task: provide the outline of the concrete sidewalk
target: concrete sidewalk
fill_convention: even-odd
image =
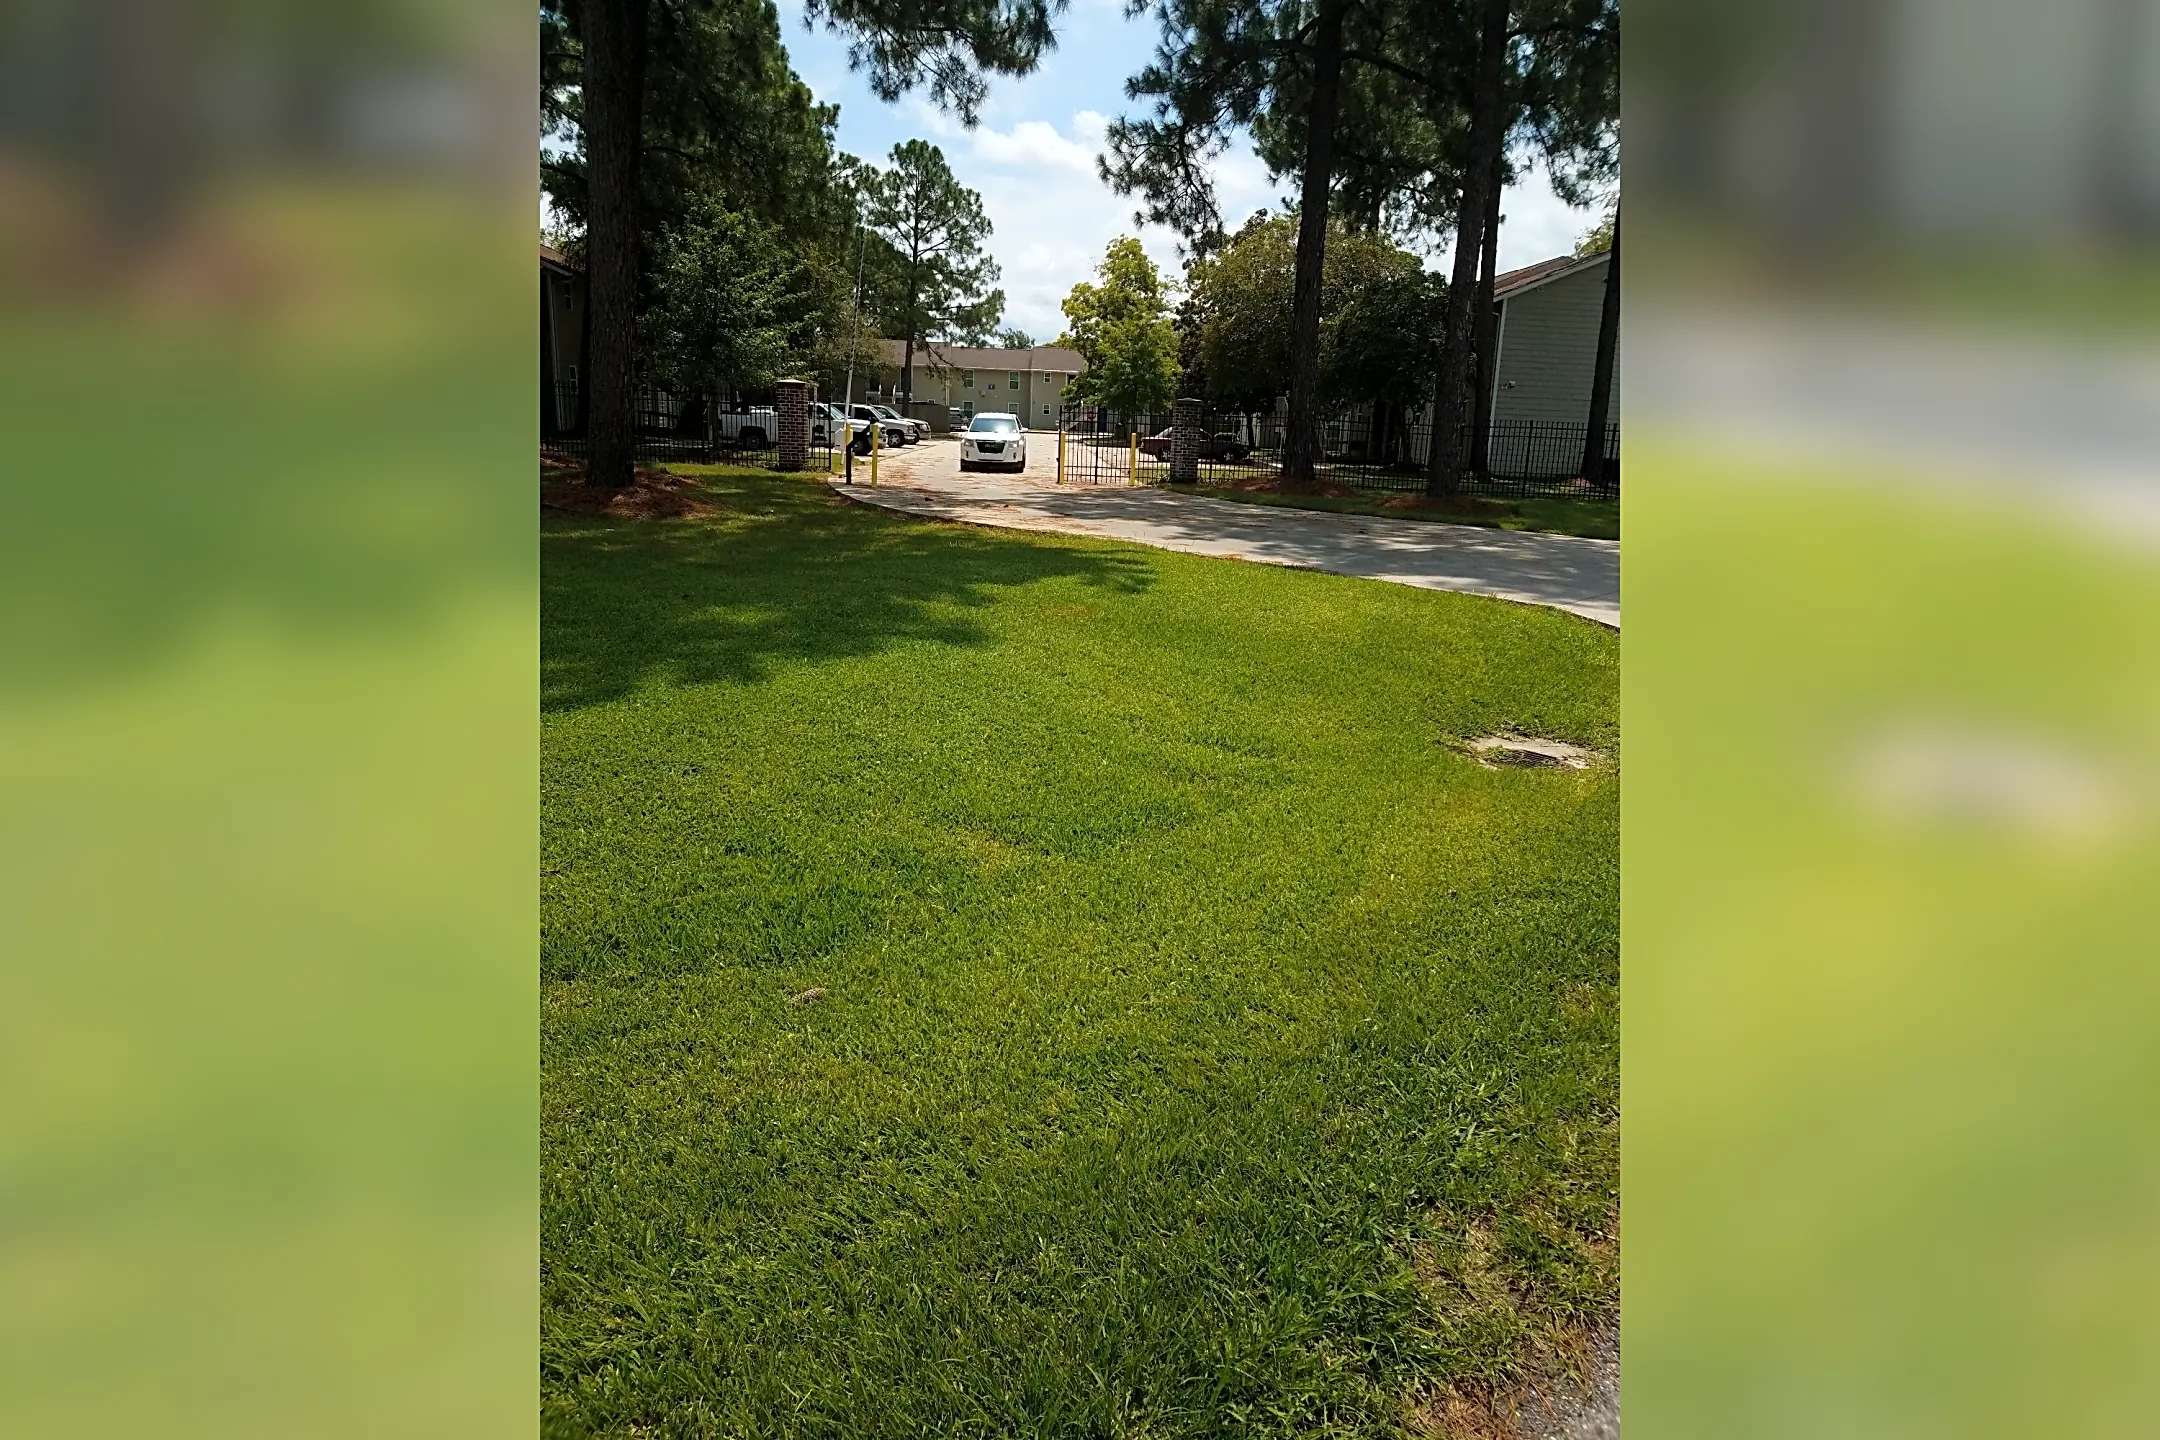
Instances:
[[[1411,520],[1393,520],[1239,503],[1148,487],[1058,487],[1035,475],[1001,476],[957,473],[954,448],[933,444],[882,463],[879,487],[833,479],[832,488],[850,499],[906,514],[995,527],[1121,539],[1162,549],[1302,568],[1558,608],[1615,628],[1619,627],[1619,542]]]

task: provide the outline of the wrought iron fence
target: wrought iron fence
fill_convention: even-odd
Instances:
[[[1501,497],[1555,496],[1614,498],[1620,484],[1618,423],[1606,426],[1603,470],[1587,479],[1582,476],[1587,424],[1583,422],[1499,421],[1490,426],[1481,458],[1466,440],[1459,453],[1481,460],[1454,487],[1461,494]],[[1319,484],[1386,492],[1415,492],[1428,488],[1432,426],[1423,414],[1380,405],[1360,405],[1324,418],[1319,424],[1315,476]],[[1169,414],[1126,414],[1101,406],[1067,406],[1061,415],[1065,483],[1126,485],[1166,483],[1170,464]],[[1264,488],[1280,480],[1287,418],[1280,405],[1263,413],[1217,410],[1204,415],[1198,477],[1202,485]]]
[[[1165,413],[1123,413],[1095,405],[1066,406],[1061,414],[1061,483],[1077,485],[1147,485],[1167,482],[1169,471],[1169,415]]]
[[[1455,488],[1461,493],[1489,496],[1565,495],[1610,498],[1618,494],[1618,424],[1606,426],[1604,470],[1587,481],[1581,475],[1588,426],[1583,422],[1500,421],[1490,427],[1482,460],[1461,476]],[[1379,406],[1363,406],[1321,420],[1314,476],[1318,482],[1365,490],[1412,492],[1428,488],[1433,426],[1421,415]],[[1280,478],[1286,426],[1281,409],[1271,412],[1213,412],[1207,416],[1200,458],[1201,484],[1264,486]],[[1458,453],[1475,456],[1467,435]]]
[[[778,462],[778,422],[772,404],[743,403],[730,410],[715,409],[707,396],[678,394],[660,387],[640,386],[636,396],[636,459],[642,462],[729,463],[775,467]],[[542,453],[561,458],[586,458],[588,417],[578,383],[555,384],[552,414],[542,413]],[[811,405],[810,468],[829,469],[839,426],[814,400]]]

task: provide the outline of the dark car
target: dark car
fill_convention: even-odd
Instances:
[[[1248,458],[1251,448],[1226,431],[1204,437],[1199,448],[1199,458],[1203,460],[1225,460],[1238,463]],[[1170,452],[1172,431],[1166,428],[1155,435],[1140,440],[1137,445],[1141,452],[1159,459],[1167,459]]]

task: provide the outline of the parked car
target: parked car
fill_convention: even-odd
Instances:
[[[931,429],[927,421],[904,416],[892,407],[879,405],[871,406],[881,417],[898,423],[907,427],[911,438],[910,443],[928,438]]]
[[[878,427],[881,445],[887,448],[915,443],[916,435],[914,426],[889,407],[864,403],[858,403],[851,413],[858,422]]]
[[[913,427],[906,421],[895,415],[880,413],[882,408],[858,403],[849,412],[856,426],[854,446],[858,454],[868,452],[871,432],[876,431],[880,448],[892,448],[912,443],[916,437]]]
[[[1199,458],[1203,460],[1226,460],[1239,463],[1250,456],[1250,447],[1227,432],[1219,432],[1203,438],[1199,450]],[[1159,459],[1168,459],[1171,447],[1171,430],[1166,428],[1153,436],[1141,439],[1138,443],[1141,452]]]
[[[1024,470],[1026,463],[1026,435],[1017,416],[1010,413],[989,412],[976,414],[962,435],[960,466],[962,471],[980,467]]]
[[[777,414],[771,407],[751,407],[746,409],[730,411],[724,410],[715,413],[712,420],[712,432],[715,439],[721,445],[757,450],[768,448],[778,435]]]
[[[963,429],[967,423],[969,416],[959,407],[949,407],[949,428],[956,430]]]

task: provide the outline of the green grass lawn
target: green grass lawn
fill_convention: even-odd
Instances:
[[[1618,769],[1490,771],[1452,744],[1506,726],[1617,751],[1618,637],[1584,620],[1494,601],[1100,542],[923,524],[844,504],[807,480],[712,469],[713,518],[631,522],[552,514],[543,521],[543,1410],[549,1434],[766,1436],[1381,1435],[1401,1433],[1442,1388],[1502,1384],[1611,1313],[1617,1299]]]
[[[1619,501],[1550,497],[1504,498],[1466,497],[1429,509],[1386,504],[1391,497],[1381,491],[1346,495],[1287,493],[1222,486],[1201,486],[1196,493],[1239,502],[1431,522],[1461,524],[1518,531],[1539,531],[1605,539],[1619,539]]]

